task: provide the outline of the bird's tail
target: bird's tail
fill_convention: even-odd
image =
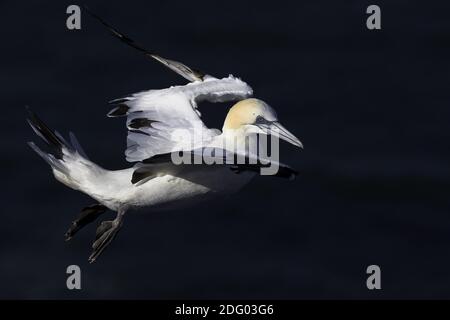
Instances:
[[[49,151],[46,152],[41,149],[33,142],[28,142],[29,146],[51,166],[54,175],[57,180],[74,189],[86,192],[95,177],[100,174],[103,169],[98,166],[89,160],[72,132],[70,134],[70,143],[65,140],[58,132],[52,130],[30,110],[28,109],[29,115],[28,122],[36,134],[47,144]]]

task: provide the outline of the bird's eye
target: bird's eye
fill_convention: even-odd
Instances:
[[[259,115],[258,115],[255,120],[255,124],[267,124],[271,122],[267,120],[263,117]]]

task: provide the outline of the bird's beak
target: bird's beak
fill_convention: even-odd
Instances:
[[[290,132],[282,125],[277,121],[274,121],[269,124],[262,125],[258,127],[266,134],[278,137],[281,139],[286,141],[298,147],[303,148],[301,141]]]

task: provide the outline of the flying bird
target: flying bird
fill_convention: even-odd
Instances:
[[[128,130],[126,156],[127,161],[133,163],[132,167],[121,170],[107,170],[89,160],[73,133],[69,133],[70,143],[59,133],[50,129],[36,114],[29,110],[28,122],[37,135],[46,143],[48,151],[44,151],[32,142],[28,142],[31,148],[49,164],[56,179],[70,188],[81,191],[98,202],[84,208],[65,234],[66,241],[70,240],[81,228],[94,221],[108,209],[118,213],[114,220],[101,222],[96,231],[89,262],[94,262],[113,240],[122,226],[125,213],[133,209],[148,208],[152,211],[176,209],[219,196],[236,192],[263,169],[275,163],[272,159],[264,159],[257,153],[248,150],[248,141],[257,141],[255,134],[271,135],[282,139],[298,147],[302,147],[301,141],[281,125],[273,108],[263,101],[252,97],[253,91],[249,85],[232,75],[221,79],[193,69],[179,62],[164,58],[140,46],[96,15],[84,8],[95,18],[108,28],[112,34],[126,44],[140,51],[148,57],[154,59],[188,80],[188,84],[157,90],[149,90],[111,101],[113,107],[107,117],[125,117]],[[201,101],[218,102],[238,101],[228,111],[222,130],[208,128],[202,121],[197,106]],[[278,169],[275,176],[292,179],[298,173],[289,166],[276,162]],[[205,161],[199,163],[174,163],[174,155],[181,155],[195,159],[199,157]],[[242,161],[235,161],[239,156]]]

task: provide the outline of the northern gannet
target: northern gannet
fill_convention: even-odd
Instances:
[[[28,122],[37,135],[50,147],[50,152],[45,152],[32,142],[27,142],[51,167],[56,179],[72,189],[78,190],[95,199],[98,203],[84,208],[65,234],[66,240],[70,240],[81,228],[95,219],[108,209],[118,212],[113,221],[104,221],[98,226],[92,252],[89,258],[90,263],[94,262],[116,236],[122,225],[125,213],[130,210],[145,207],[153,211],[178,208],[211,198],[234,192],[246,184],[262,169],[272,164],[263,161],[259,155],[247,149],[249,141],[257,142],[255,134],[260,134],[276,136],[298,147],[302,147],[301,142],[279,123],[275,111],[264,101],[251,97],[253,93],[251,87],[241,80],[232,76],[219,79],[188,67],[182,63],[163,58],[141,47],[97,16],[90,13],[122,41],[161,63],[191,82],[187,84],[159,90],[144,91],[127,97],[111,101],[114,107],[108,114],[109,118],[125,116],[128,130],[126,156],[127,161],[135,163],[131,168],[120,170],[106,170],[88,159],[73,133],[69,133],[70,143],[57,132],[50,129],[30,109]],[[202,101],[216,102],[237,101],[229,111],[225,119],[222,131],[207,128],[200,118],[197,104]],[[203,156],[202,164],[174,163],[174,155],[180,155],[180,150],[184,156]],[[288,166],[277,163],[278,170],[275,176],[291,178],[297,173]],[[236,161],[236,157],[244,157],[244,163]],[[212,164],[206,161],[212,159],[217,160]]]

